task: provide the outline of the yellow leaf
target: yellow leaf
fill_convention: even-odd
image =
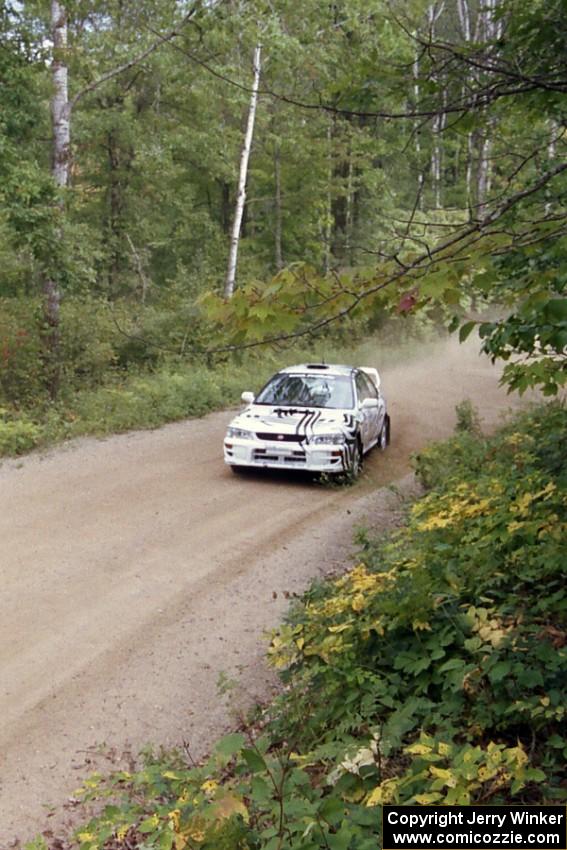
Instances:
[[[358,593],[353,599],[352,604],[352,608],[355,612],[359,612],[363,610],[365,606],[365,598],[362,593]]]
[[[418,795],[414,798],[417,803],[421,805],[427,805],[436,802],[441,797],[437,792],[432,792]]]
[[[249,814],[245,805],[241,799],[232,793],[228,793],[216,801],[211,808],[212,815],[218,820],[223,820],[238,814],[242,816],[245,822],[249,822]]]
[[[369,807],[380,805],[383,803],[383,789],[379,786],[374,789],[368,797],[366,801],[366,806]]]
[[[339,633],[347,629],[348,629],[350,624],[346,623],[342,623],[342,624],[330,626],[328,627],[328,631],[332,633]]]
[[[180,809],[176,809],[169,812],[167,816],[172,826],[175,831],[179,831],[180,823]]]
[[[213,795],[218,787],[218,782],[215,780],[207,780],[201,784],[201,789],[208,795]]]
[[[406,748],[406,752],[410,754],[421,755],[426,755],[432,752],[432,747],[423,744],[417,743]]]
[[[455,787],[457,783],[456,778],[449,770],[437,767],[433,765],[429,767],[430,773],[437,778],[441,780],[449,787]]]

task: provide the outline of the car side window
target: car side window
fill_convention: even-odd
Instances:
[[[355,380],[357,392],[358,400],[359,404],[363,402],[366,398],[371,397],[368,388],[367,382],[365,381],[365,377],[363,373],[357,372]]]
[[[361,373],[368,388],[368,397],[373,398],[379,398],[379,394],[378,390],[375,385],[369,377],[365,373]]]

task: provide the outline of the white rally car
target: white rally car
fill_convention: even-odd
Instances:
[[[344,365],[304,364],[283,369],[272,377],[255,398],[252,392],[244,392],[241,399],[248,405],[229,425],[224,442],[224,460],[236,473],[247,467],[270,467],[342,474],[355,478],[360,472],[363,455],[376,445],[385,450],[390,438],[390,421],[377,370],[369,367],[356,368]]]

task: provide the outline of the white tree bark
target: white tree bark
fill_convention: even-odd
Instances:
[[[261,69],[261,45],[256,45],[253,62],[254,72],[254,77],[244,143],[241,156],[238,188],[235,213],[232,230],[227,273],[225,282],[224,295],[227,299],[232,297],[235,285],[238,253],[243,212],[246,198],[246,185],[249,159],[253,136]]]
[[[445,117],[444,113],[439,113],[435,115],[432,126],[433,142],[433,146],[431,156],[431,172],[435,203],[437,209],[441,208],[441,158],[442,156],[440,135],[443,129],[445,122]],[[432,42],[435,38],[435,32],[436,24],[444,8],[444,1],[439,4],[433,3],[428,7],[429,36]]]
[[[470,11],[468,3],[468,0],[457,0],[457,5],[459,20],[464,41],[467,43],[471,41],[471,24]]]
[[[472,214],[473,201],[472,194],[473,170],[474,156],[475,146],[473,132],[467,133],[466,156],[466,193],[467,205]],[[468,44],[472,41],[472,25],[471,12],[469,4],[469,0],[457,0],[457,8],[462,37],[465,43]],[[465,76],[462,89],[463,101],[466,97],[468,82],[468,76]]]
[[[66,7],[57,0],[51,0],[51,29],[53,45],[51,68],[53,91],[51,102],[52,130],[52,157],[51,170],[53,178],[59,188],[68,187],[70,168],[70,112],[68,94],[68,74],[66,54],[68,28]],[[43,338],[47,390],[53,400],[58,394],[60,379],[60,362],[59,355],[60,333],[60,307],[61,295],[57,280],[57,275],[46,271],[42,279],[44,327]]]
[[[492,162],[491,158],[492,146],[492,139],[494,131],[494,118],[490,117],[487,121],[483,131],[480,147],[477,180],[477,193],[478,215],[482,217],[486,211],[486,205],[491,188],[492,178]],[[487,42],[493,42],[501,36],[501,24],[495,20],[495,14],[499,0],[486,0],[485,5],[479,14],[481,22],[481,30],[483,39]]]
[[[555,119],[551,119],[549,122],[549,129],[550,135],[547,149],[548,159],[551,164],[556,158],[557,151],[556,148],[557,138],[559,130],[559,126]],[[549,199],[545,205],[545,214],[548,215],[552,212],[553,205]]]
[[[53,45],[52,71],[53,91],[51,106],[53,133],[52,168],[52,174],[58,187],[65,187],[69,184],[70,161],[70,110],[68,94],[68,71],[66,59],[67,39],[67,12],[65,6],[57,0],[51,0],[51,22]]]
[[[423,205],[423,200],[422,193],[424,180],[424,176],[421,164],[421,150],[420,123],[419,118],[415,120],[413,129],[415,144],[415,149],[416,159],[418,166],[418,184],[419,208],[421,209]],[[414,93],[414,107],[415,111],[419,111],[420,97],[419,74],[419,57],[417,52],[412,66],[414,83],[413,87]]]

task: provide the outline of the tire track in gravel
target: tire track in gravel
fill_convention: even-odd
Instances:
[[[352,528],[364,521],[386,528],[399,521],[399,501],[385,486],[397,482],[410,489],[409,455],[431,440],[445,437],[454,429],[454,404],[468,397],[479,406],[486,426],[491,429],[512,402],[498,385],[498,371],[477,355],[474,343],[461,347],[451,341],[424,348],[420,356],[384,372],[382,379],[392,417],[392,445],[384,455],[375,450],[366,461],[364,479],[351,489],[317,487],[307,477],[266,473],[236,478],[224,467],[221,454],[222,436],[232,414],[226,411],[148,431],[99,440],[87,439],[0,466],[0,571],[2,582],[0,601],[0,848],[74,815],[60,809],[82,777],[109,760],[125,764],[145,744],[172,746],[188,741],[197,756],[231,723],[231,712],[216,692],[220,672],[241,678],[243,702],[268,697],[275,683],[263,660],[262,632],[278,623],[287,607],[287,595],[301,592],[314,577],[340,567],[350,557]],[[60,808],[52,817],[46,805]]]

